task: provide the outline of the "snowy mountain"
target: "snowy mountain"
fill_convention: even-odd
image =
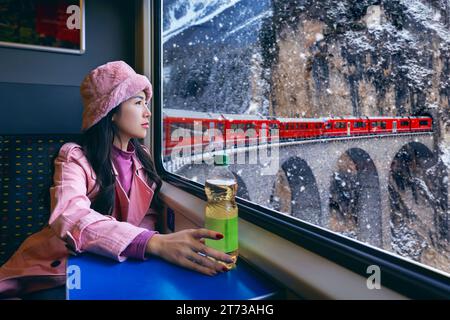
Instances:
[[[166,102],[173,106],[189,106],[192,110],[240,113],[251,110],[255,113],[265,114],[317,116],[336,115],[418,114],[443,103],[436,98],[443,94],[448,97],[448,45],[449,41],[449,0],[394,0],[390,1],[368,0],[363,1],[349,0],[344,1],[280,0],[251,1],[247,0],[164,0],[164,57]]]
[[[163,40],[165,44],[170,41],[175,42],[179,45],[192,43],[189,45],[223,42],[245,43],[256,40],[257,30],[257,25],[263,17],[270,15],[271,9],[269,0],[258,1],[240,0],[172,0],[163,2]]]
[[[187,108],[198,111],[219,111],[231,113],[242,113],[249,109],[253,101],[250,96],[253,89],[251,83],[254,73],[259,71],[252,69],[252,61],[258,58],[259,46],[258,41],[259,33],[263,19],[270,18],[272,10],[270,0],[255,1],[247,0],[218,0],[214,1],[186,0],[164,1],[163,39],[164,45],[164,103],[175,108]]]

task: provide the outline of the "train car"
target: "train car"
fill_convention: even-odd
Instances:
[[[372,134],[381,134],[392,133],[394,129],[394,122],[396,125],[396,121],[394,121],[394,118],[390,117],[372,117],[370,118],[369,119],[369,133]]]
[[[351,135],[364,135],[368,133],[369,129],[369,120],[366,118],[350,118],[349,121],[350,121],[350,125]]]
[[[346,136],[367,134],[369,129],[369,122],[367,118],[343,117],[345,118],[330,118],[325,120],[324,131],[324,136],[333,137]]]
[[[431,117],[410,117],[410,127],[412,132],[432,131],[432,128],[433,122]]]
[[[370,129],[370,134],[392,134],[410,132],[417,132],[432,131],[432,117],[369,117]]]
[[[348,121],[343,118],[337,119],[330,118],[332,119],[327,119],[325,122],[325,126],[324,135],[328,137],[350,136],[351,134],[351,122]]]
[[[410,132],[411,130],[411,121],[410,117],[398,117],[393,121],[393,125],[392,132],[394,133],[398,132],[399,133]]]
[[[304,139],[317,138],[321,136],[323,132],[323,127],[324,127],[322,119],[310,119],[302,118],[304,119],[294,118],[278,118],[280,129],[280,140]]]

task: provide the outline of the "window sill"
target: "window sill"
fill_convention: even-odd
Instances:
[[[404,299],[407,298],[387,288],[369,290],[366,285],[366,278],[268,231],[240,218],[239,223],[239,254],[256,268],[269,275],[284,286],[302,297],[310,299]],[[176,221],[181,220],[182,224],[175,227],[175,231],[189,227],[203,227],[204,223],[203,213],[205,208],[206,202],[164,181],[161,191],[161,198],[165,204],[173,209],[177,216]]]

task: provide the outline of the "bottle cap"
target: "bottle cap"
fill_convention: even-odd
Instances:
[[[224,166],[229,165],[229,156],[226,154],[216,154],[214,157],[214,165],[217,166]]]

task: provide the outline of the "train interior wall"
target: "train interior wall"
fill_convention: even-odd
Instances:
[[[85,1],[86,52],[81,55],[0,47],[0,89],[2,117],[0,117],[0,134],[27,134],[80,133],[82,105],[79,90],[82,79],[91,70],[97,66],[112,60],[122,60],[135,67],[135,38],[129,36],[135,34],[135,9],[128,1],[112,0]]]

